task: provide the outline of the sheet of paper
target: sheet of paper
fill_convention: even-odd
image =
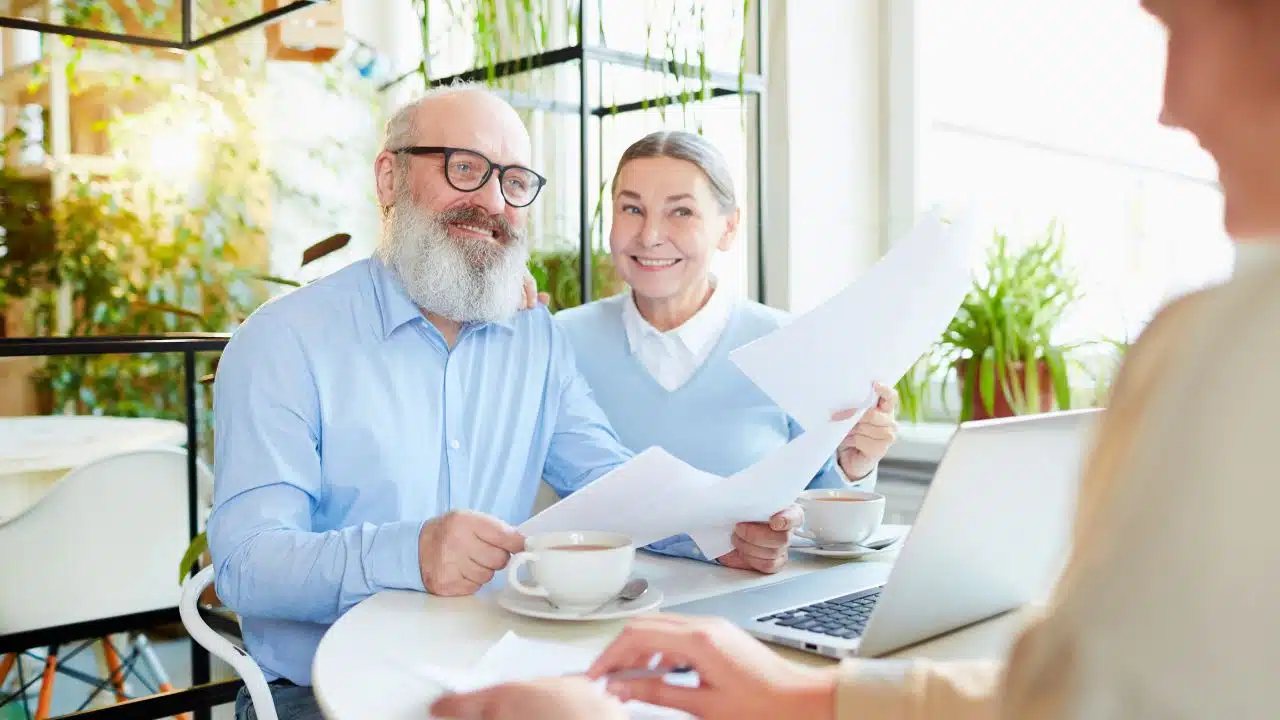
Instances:
[[[678,534],[689,534],[708,558],[716,558],[730,551],[733,527],[737,522],[767,520],[771,515],[792,503],[830,456],[858,417],[838,422],[828,422],[774,452],[752,466],[728,478],[700,471],[659,448],[650,448],[618,468],[524,522],[517,529],[526,536],[555,531],[587,530],[617,532],[630,536],[638,548]]]
[[[738,522],[758,522],[768,520],[774,513],[792,503],[832,455],[837,446],[865,411],[860,410],[855,416],[843,421],[829,421],[817,426],[753,465],[729,477],[718,480],[712,485],[708,497],[714,497],[720,523],[700,527],[688,533],[707,558],[718,558],[733,549],[731,539],[734,525]]]
[[[528,639],[508,631],[499,641],[492,646],[472,669],[466,671],[435,667],[424,668],[424,672],[433,680],[450,691],[469,692],[504,683],[534,680],[542,678],[585,673],[597,655],[593,650],[558,642]],[[627,702],[626,707],[632,720],[683,720],[691,716],[680,711],[637,702]],[[671,681],[684,685],[697,686],[697,675],[675,677]],[[598,691],[604,692],[602,682]]]
[[[868,386],[877,381],[893,386],[944,331],[971,285],[976,236],[971,213],[947,225],[936,210],[924,219],[861,278],[817,308],[798,317],[780,329],[731,352],[731,359],[745,374],[805,428],[822,426],[835,413],[851,407],[866,407]]]
[[[697,502],[672,502],[677,498],[682,500],[701,496],[721,477],[695,469],[658,447],[647,449],[626,463],[522,523],[517,529],[526,536],[554,531],[601,531],[622,533],[630,536],[638,547],[709,524],[704,518],[715,510]]]
[[[722,477],[694,468],[659,448],[650,448],[618,468],[521,524],[518,528],[525,536],[555,531],[586,530],[617,532],[630,536],[638,548],[678,534],[688,534],[707,558],[719,557],[732,549],[731,537],[735,523],[767,520],[777,511],[791,504],[827,461],[850,428],[861,418],[861,413],[843,421],[824,423],[731,477]]]

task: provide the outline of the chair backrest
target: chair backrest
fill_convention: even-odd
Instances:
[[[269,687],[259,666],[243,649],[232,643],[212,629],[200,616],[198,605],[201,594],[213,583],[215,571],[212,566],[207,566],[184,582],[179,606],[180,616],[184,626],[193,639],[212,654],[226,662],[238,673],[250,695],[257,720],[278,720]]]
[[[0,521],[0,614],[0,635],[170,607],[175,601],[175,568],[189,542],[186,449],[159,448],[125,452],[93,460],[66,473],[38,503],[19,515]],[[212,474],[203,462],[197,462],[198,483],[203,487],[212,484]]]

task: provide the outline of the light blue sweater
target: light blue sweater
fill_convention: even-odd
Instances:
[[[778,328],[785,319],[784,312],[753,302],[737,303],[721,336],[703,365],[680,387],[670,392],[657,382],[630,349],[621,312],[629,296],[625,293],[555,314],[574,349],[577,365],[622,443],[637,453],[656,445],[699,469],[726,477],[752,465],[802,433],[803,429],[740,371],[729,358],[729,352]],[[702,557],[688,536],[679,536],[649,546],[655,551],[673,555]],[[840,487],[845,483],[832,458],[809,484],[809,488]],[[858,487],[872,489],[861,482]]]

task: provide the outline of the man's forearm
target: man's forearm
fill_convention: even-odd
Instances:
[[[215,588],[221,600],[235,612],[249,617],[282,619],[329,624],[355,604],[377,592],[389,589],[423,589],[418,562],[418,542],[422,521],[404,521],[378,525],[366,524],[325,532],[311,532],[282,527],[243,532],[220,529],[211,520],[210,533],[211,550],[216,567]]]

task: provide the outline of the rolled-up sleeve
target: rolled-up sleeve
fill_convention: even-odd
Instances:
[[[207,530],[219,597],[233,610],[246,617],[275,618],[324,623],[333,621],[360,600],[384,589],[423,589],[418,560],[419,521],[364,524],[321,532],[313,531],[313,512],[322,495],[318,401],[313,376],[303,344],[284,318],[271,314],[269,305],[250,318],[236,333],[220,359],[214,390],[215,436],[215,499]]]

